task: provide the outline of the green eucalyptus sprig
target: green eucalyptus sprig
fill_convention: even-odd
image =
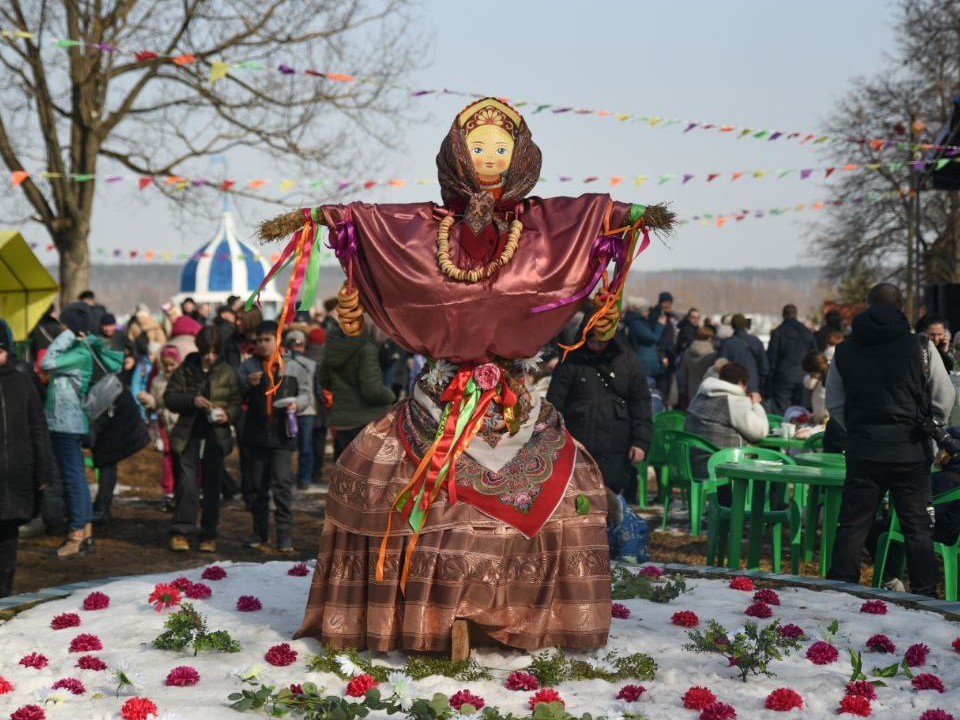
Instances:
[[[795,639],[780,634],[778,619],[761,629],[756,622],[746,621],[743,628],[732,634],[715,620],[711,619],[707,622],[706,631],[694,630],[688,633],[689,643],[683,645],[682,649],[698,653],[717,653],[727,658],[730,665],[736,667],[742,682],[746,682],[749,674],[771,676],[776,676],[768,667],[773,660],[779,660],[789,655],[791,651],[799,649],[801,644]]]
[[[681,576],[653,578],[638,574],[620,566],[615,566],[612,570],[612,598],[616,600],[629,599],[643,599],[659,603],[667,603],[686,592],[686,582]]]

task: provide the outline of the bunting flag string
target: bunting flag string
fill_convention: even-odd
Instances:
[[[299,189],[316,190],[334,190],[338,193],[359,191],[385,187],[398,189],[413,185],[437,185],[437,180],[429,178],[410,179],[402,178],[376,179],[318,179],[264,178],[216,180],[202,177],[190,178],[182,175],[152,176],[69,174],[68,179],[80,183],[99,180],[111,186],[136,181],[138,190],[143,191],[156,185],[162,185],[175,190],[187,190],[207,187],[227,192],[272,190],[276,188],[285,193]],[[806,180],[813,178],[826,180],[839,173],[885,170],[896,174],[906,167],[919,172],[930,166],[938,171],[950,163],[960,163],[960,157],[908,162],[876,163],[852,163],[816,168],[759,169],[750,171],[696,173],[671,173],[659,175],[631,175],[621,174],[609,176],[560,174],[554,180],[561,183],[602,184],[612,188],[629,181],[639,188],[650,181],[660,185],[675,183],[685,185],[694,181],[710,184],[719,181],[735,182],[742,179],[782,179],[790,177]],[[12,187],[18,187],[30,177],[48,180],[62,178],[62,174],[47,171],[36,173],[16,169],[9,174]],[[541,177],[538,182],[542,184],[552,182],[548,177]]]
[[[673,118],[663,115],[584,108],[570,105],[504,97],[516,108],[531,108],[530,114],[546,113],[558,116],[590,116],[622,122],[641,123],[653,128],[680,128],[684,134],[693,131],[711,132],[739,139],[749,138],[768,142],[782,140],[812,146],[835,143],[867,144],[879,151],[893,148],[906,151],[944,151],[951,157],[960,154],[960,147],[935,145],[928,143],[907,142],[904,138],[875,138],[847,136],[799,131],[787,131],[763,128],[759,125],[745,126],[728,123]],[[50,38],[49,43],[65,50],[78,47],[98,52],[129,55],[141,63],[168,63],[180,67],[189,67],[202,63],[208,70],[207,79],[212,84],[223,80],[236,71],[268,71],[274,66],[276,72],[286,76],[302,75],[340,83],[362,83],[397,89],[415,98],[454,96],[471,99],[482,98],[485,94],[446,88],[440,89],[417,88],[405,85],[390,85],[373,78],[357,76],[349,73],[325,71],[310,68],[300,69],[285,63],[250,61],[206,60],[194,52],[184,52],[167,56],[145,49],[124,49],[112,43],[90,43],[68,38]],[[37,39],[36,33],[20,29],[0,30],[0,37],[33,41]],[[906,128],[896,126],[894,131],[906,136]]]

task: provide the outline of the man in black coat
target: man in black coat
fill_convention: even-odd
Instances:
[[[769,371],[768,360],[761,341],[749,332],[750,322],[743,314],[738,313],[732,316],[730,323],[734,334],[721,342],[718,357],[745,366],[751,375],[747,385],[748,393],[760,392],[764,388]]]
[[[805,375],[802,365],[804,357],[817,349],[814,333],[797,320],[797,309],[795,305],[789,304],[782,308],[783,323],[772,331],[767,350],[767,355],[769,367],[768,382],[765,394],[769,401],[769,410],[780,415],[790,406],[802,404],[804,391],[803,380]]]
[[[574,352],[554,370],[546,399],[561,412],[571,434],[584,445],[597,462],[606,484],[612,491],[623,495],[630,504],[637,504],[638,487],[635,464],[643,460],[652,440],[651,402],[650,393],[642,363],[619,336],[604,341],[592,332],[585,345]]]
[[[52,452],[49,433],[40,399],[33,383],[25,381],[24,375],[15,368],[10,341],[6,334],[0,332],[0,597],[6,597],[12,593],[18,546],[19,526],[29,520],[34,514],[39,492],[49,484],[52,473]]]

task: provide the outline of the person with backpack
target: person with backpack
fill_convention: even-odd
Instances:
[[[86,475],[83,446],[90,432],[90,420],[82,406],[94,379],[94,371],[112,373],[119,371],[123,363],[122,353],[108,349],[103,338],[93,335],[92,317],[81,302],[68,306],[61,314],[61,322],[65,328],[48,347],[40,366],[49,378],[45,409],[46,420],[51,433],[51,442],[64,487],[67,503],[68,530],[66,538],[56,552],[58,558],[67,558],[88,552],[93,546],[91,519],[91,499]]]

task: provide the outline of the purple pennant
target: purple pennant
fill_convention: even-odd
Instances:
[[[424,96],[425,95],[431,94],[435,91],[427,90],[418,90],[411,93],[411,96],[416,97]]]
[[[556,108],[551,111],[556,114],[565,113],[570,111],[574,108],[569,107],[566,107],[562,108]]]
[[[755,212],[755,216],[758,218],[763,218],[765,214],[764,210],[759,210]]]
[[[199,178],[192,180],[191,185],[194,187],[200,187],[208,185],[209,183],[205,178]]]
[[[116,257],[121,257],[123,252],[119,249],[114,249],[113,252],[113,256]]]
[[[296,71],[291,67],[286,65],[281,64],[278,68],[279,72],[286,75],[290,75],[295,74]]]
[[[114,52],[118,49],[115,45],[107,43],[101,43],[93,46],[98,49],[105,52]]]
[[[695,176],[692,174],[684,174],[681,184],[685,184]]]
[[[922,171],[925,167],[927,161],[921,160],[918,161],[917,161],[912,165],[914,166],[914,170],[918,172]]]
[[[560,176],[559,179],[560,182],[567,182],[572,181],[573,178],[569,176]]]
[[[107,184],[108,183],[114,183],[119,182],[123,180],[123,176],[111,176],[106,179]]]
[[[584,178],[582,182],[585,183],[590,183],[595,181],[599,179],[597,176],[589,176]]]
[[[803,180],[808,179],[813,172],[813,170],[811,169],[804,169],[800,171],[800,179]]]
[[[698,126],[698,123],[694,122],[689,122],[683,132],[685,133],[690,131]]]
[[[778,131],[775,131],[769,136],[768,141],[773,141],[778,139],[782,136],[782,132]]]
[[[338,189],[339,191],[343,191],[347,189],[351,184],[351,181],[344,180],[340,180],[338,183]]]

